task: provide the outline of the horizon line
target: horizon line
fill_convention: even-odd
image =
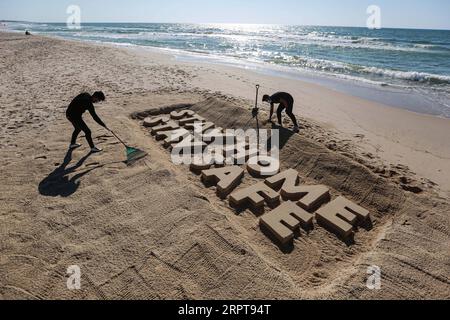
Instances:
[[[316,27],[324,27],[347,28],[362,28],[369,29],[365,26],[338,25],[303,24],[288,24],[266,23],[253,23],[223,22],[143,22],[109,21],[111,22],[101,21],[103,22],[95,21],[88,21],[86,22],[82,22],[81,25],[86,24],[182,24],[205,25],[215,25],[256,25],[289,26]],[[387,26],[380,29],[393,29],[416,30],[445,31],[450,31],[450,26],[448,29],[444,28],[435,28],[413,27],[397,27]],[[42,24],[66,24],[66,22],[44,22],[21,20],[4,20],[0,19],[0,22],[12,22]]]

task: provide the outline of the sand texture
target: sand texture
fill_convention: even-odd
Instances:
[[[269,91],[285,81],[224,67],[182,63],[160,54],[0,32],[0,299],[415,299],[450,298],[450,225],[448,141],[438,134],[449,134],[449,121],[423,116],[357,99],[309,84],[303,84],[294,92],[305,99],[299,114],[303,129],[299,135],[282,129],[281,165],[283,170],[295,169],[305,184],[327,186],[333,199],[344,196],[370,211],[373,225],[358,229],[352,242],[344,241],[315,222],[312,230],[295,239],[292,247],[281,248],[260,229],[260,215],[248,210],[237,213],[226,199],[219,198],[215,187],[205,186],[200,175],[171,162],[170,154],[142,123],[147,115],[173,112],[173,107],[192,110],[208,121],[224,128],[249,128],[255,125],[250,113],[256,80]],[[125,150],[108,132],[96,125],[88,115],[84,117],[92,129],[95,143],[106,150],[103,154],[89,156],[86,140],[80,135],[81,148],[67,154],[72,127],[65,118],[65,109],[72,98],[82,91],[92,92],[100,89],[106,93],[107,101],[97,107],[97,112],[125,141],[149,153],[149,157],[131,167],[124,165]],[[72,292],[66,288],[66,269],[73,264],[81,267],[82,290]],[[382,290],[367,290],[367,268],[372,265],[381,266],[383,277]],[[382,118],[389,119],[399,112],[404,122],[393,128],[383,121],[375,133],[370,129]],[[238,190],[262,181],[246,173]],[[409,135],[404,135],[405,128],[418,128]]]

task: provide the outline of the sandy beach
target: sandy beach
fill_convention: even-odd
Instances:
[[[188,62],[161,51],[78,42],[38,36],[27,37],[17,33],[0,32],[0,182],[0,299],[385,299],[450,299],[450,120],[412,112],[351,96],[311,83],[263,74],[247,69],[204,62]],[[353,244],[346,243],[319,226],[295,239],[292,249],[284,252],[259,229],[259,217],[249,210],[238,214],[187,167],[173,164],[168,153],[141,124],[146,115],[168,106],[187,104],[201,116],[223,128],[253,126],[250,111],[254,104],[254,87],[258,82],[265,94],[283,90],[290,92],[296,100],[295,111],[301,122],[301,133],[290,136],[281,152],[282,169],[294,168],[307,184],[323,184],[330,188],[332,197],[342,195],[370,211],[373,225],[357,231]],[[124,163],[124,149],[113,136],[86,117],[96,143],[106,151],[98,155],[88,155],[87,141],[79,137],[84,146],[70,154],[66,154],[72,129],[65,116],[67,106],[78,93],[103,90],[108,99],[96,108],[103,120],[129,143],[150,153],[147,159],[129,168]],[[66,289],[66,270],[71,264],[82,267],[82,290],[72,291]],[[383,290],[367,290],[367,267],[379,265],[383,272]],[[254,177],[245,176],[243,187],[258,182]]]

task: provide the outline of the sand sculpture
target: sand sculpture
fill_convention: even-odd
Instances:
[[[206,122],[202,123],[196,123],[186,124],[184,127],[188,130],[204,133],[209,130],[216,128],[215,124],[211,122]]]
[[[191,135],[189,131],[183,128],[181,128],[176,130],[170,131],[164,131],[157,134],[156,135],[156,139],[159,140],[164,140],[163,143],[164,147],[167,148],[171,147],[174,143],[175,144],[179,143],[187,137]]]
[[[276,190],[280,190],[280,193],[284,200],[299,201],[298,204],[307,211],[313,210],[319,207],[330,199],[329,187],[321,185],[314,186],[308,185],[298,185],[299,180],[300,178],[297,171],[292,169],[290,169],[270,178],[265,181],[267,185]]]
[[[174,120],[180,120],[184,118],[193,118],[191,117],[195,116],[195,112],[191,110],[184,110],[180,111],[174,111],[170,113],[170,118]]]
[[[280,169],[280,164],[279,160],[272,157],[265,155],[266,156],[252,157],[248,162],[247,167],[248,172],[252,175],[256,177],[272,176],[278,174]]]
[[[175,130],[180,129],[180,127],[177,122],[173,121],[170,121],[166,122],[157,126],[152,127],[151,133],[153,134],[151,135],[155,135],[161,132],[167,131],[171,131]],[[150,123],[147,123],[147,126],[150,126]]]
[[[163,115],[164,116],[158,116],[151,118],[146,118],[144,121],[143,125],[146,127],[154,127],[161,124],[169,122],[170,118],[171,117],[167,116]]]
[[[233,163],[238,163],[243,164],[241,163],[246,163],[252,158],[258,156],[259,150],[255,147],[251,146],[249,149],[245,149],[241,148],[237,150],[237,153],[231,156],[232,162]]]
[[[186,136],[183,140],[174,146],[172,148],[172,153],[183,154],[195,155],[196,153],[200,152],[203,154],[204,149],[206,148],[207,144],[202,141],[200,141],[190,134],[190,135]]]
[[[274,210],[262,217],[260,221],[260,225],[268,230],[282,244],[286,244],[293,240],[296,230],[299,230],[300,226],[307,228],[313,224],[313,215],[301,208],[293,202],[287,201]]]
[[[351,234],[358,221],[363,222],[367,221],[369,217],[369,211],[341,196],[326,205],[317,211],[317,221],[327,227],[337,232],[341,237],[349,237]]]
[[[207,183],[211,183],[217,186],[217,192],[220,198],[226,198],[232,191],[234,189],[239,185],[241,181],[244,176],[244,170],[240,167],[236,166],[227,167],[207,170],[202,171],[202,180]]]
[[[254,185],[244,189],[231,194],[230,198],[230,202],[234,207],[242,206],[248,203],[256,210],[262,209],[266,203],[272,207],[279,203],[280,197],[279,193],[272,189],[263,182],[261,182]]]
[[[256,211],[264,210],[267,205],[272,211],[263,215],[260,219],[260,227],[281,245],[291,243],[302,227],[306,229],[311,228],[315,217],[319,225],[345,239],[353,235],[356,227],[370,220],[370,215],[369,211],[341,196],[330,202],[331,197],[329,188],[323,185],[302,185],[297,170],[290,169],[280,172],[280,165],[279,161],[269,156],[259,155],[259,151],[248,143],[228,134],[227,132],[190,110],[173,111],[168,115],[160,115],[145,119],[143,125],[151,130],[156,139],[163,141],[163,146],[175,153],[192,152],[194,160],[190,165],[190,169],[201,174],[201,178],[205,185],[216,187],[218,196],[223,199],[228,198],[231,206],[235,208],[249,207]],[[213,157],[206,164],[202,157],[198,157],[195,152],[207,150],[218,139],[223,142],[222,149],[214,147],[213,152],[221,157]],[[243,167],[235,164],[246,164],[245,168],[250,175],[266,179],[251,186],[236,190],[246,173]],[[219,158],[227,161],[217,161]],[[197,133],[202,133],[200,138]]]
[[[196,115],[188,118],[184,118],[178,121],[180,126],[184,126],[189,124],[198,123],[206,122],[206,120],[202,117],[198,115]]]

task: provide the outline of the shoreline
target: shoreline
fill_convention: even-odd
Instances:
[[[321,86],[357,98],[359,98],[391,107],[409,111],[419,114],[432,116],[445,119],[450,119],[450,110],[442,110],[443,106],[435,108],[430,105],[436,102],[431,100],[425,95],[418,92],[412,87],[405,87],[393,84],[389,84],[351,76],[345,77],[306,70],[302,70],[287,66],[275,65],[269,63],[253,62],[211,55],[197,54],[192,52],[153,47],[137,46],[129,46],[129,48],[135,48],[157,52],[159,51],[174,56],[177,61],[195,63],[207,63],[249,70],[263,75],[300,81]],[[126,44],[118,47],[127,47]],[[114,43],[108,43],[114,45]]]
[[[322,86],[358,98],[400,109],[441,118],[450,119],[450,106],[445,103],[441,93],[434,88],[423,88],[414,84],[387,83],[382,80],[373,80],[349,74],[336,74],[284,65],[278,65],[267,62],[246,60],[214,54],[210,54],[180,49],[175,49],[109,41],[94,40],[73,38],[37,32],[36,35],[70,41],[75,41],[83,43],[142,50],[147,50],[151,52],[167,54],[173,56],[180,62],[207,63],[252,70],[263,75],[279,77],[306,82]],[[18,33],[22,32],[17,30],[4,30],[0,31]]]
[[[385,170],[389,171],[389,167],[406,166],[426,185],[432,186],[439,185],[443,196],[450,196],[450,176],[445,172],[450,172],[450,143],[444,137],[450,135],[450,119],[435,116],[398,108],[356,97],[313,83],[262,74],[256,71],[232,66],[227,66],[205,62],[181,62],[173,55],[139,47],[123,47],[122,50],[136,52],[145,60],[157,58],[158,62],[194,68],[197,73],[193,86],[215,92],[231,95],[254,102],[254,84],[259,83],[263,90],[279,91],[286,90],[293,94],[297,103],[293,111],[299,116],[316,121],[327,130],[334,132],[332,140],[337,139],[350,141],[360,149],[357,153],[368,160],[375,160],[376,170]],[[266,111],[269,107],[260,103]]]

